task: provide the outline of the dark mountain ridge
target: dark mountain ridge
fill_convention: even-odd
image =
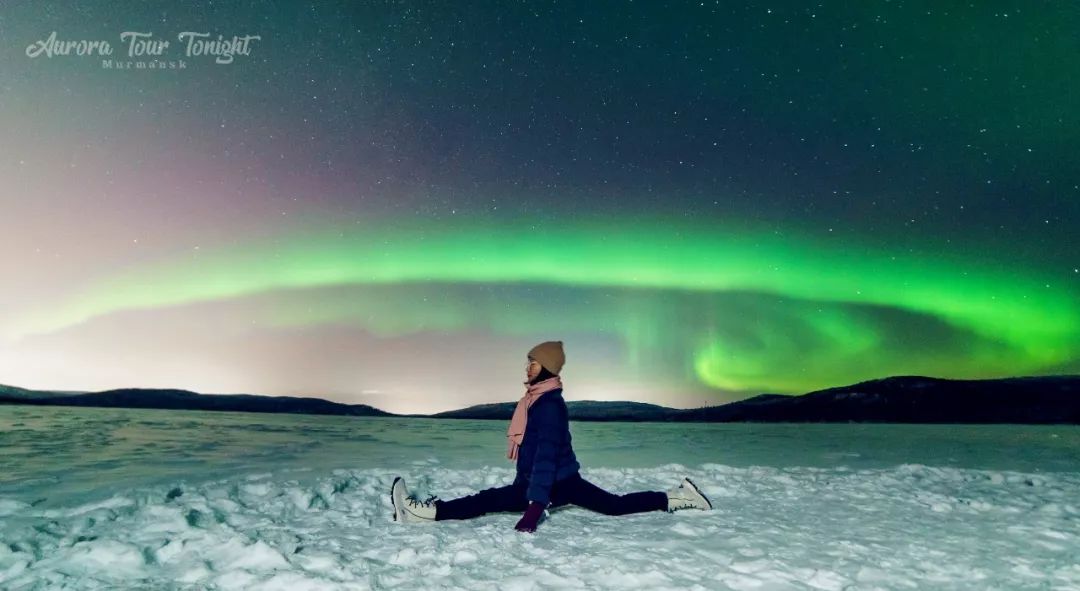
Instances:
[[[1080,424],[1080,376],[1025,377],[977,380],[960,380],[913,376],[896,376],[811,392],[800,396],[756,398],[720,406],[687,410],[674,420],[713,422],[757,421],[768,422],[881,422],[904,423],[1063,423]]]
[[[689,409],[675,409],[641,402],[568,401],[571,420],[583,421],[739,422],[847,422],[1080,424],[1080,376],[1056,376],[969,380],[945,379],[920,376],[895,376],[811,392],[800,396],[766,394],[723,405]],[[364,404],[344,404],[317,398],[265,396],[246,394],[201,394],[187,390],[128,388],[89,393],[40,391],[0,385],[0,404],[204,410],[388,417],[419,417],[445,419],[509,420],[517,401],[478,405],[429,415],[396,415]]]
[[[7,386],[0,386],[0,402],[60,406],[137,408],[154,409],[226,411],[363,416],[396,416],[368,405],[338,403],[317,398],[239,394],[202,394],[186,390],[129,388],[89,393],[70,394],[22,390],[23,394],[10,399],[6,391]],[[39,397],[27,397],[26,392],[37,393]]]
[[[673,416],[684,411],[653,404],[627,401],[568,401],[567,405],[570,419],[592,421],[646,421],[669,420]],[[452,418],[510,420],[517,402],[508,402],[483,404],[455,410],[437,413],[429,416],[437,418]]]

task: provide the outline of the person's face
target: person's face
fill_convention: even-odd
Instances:
[[[526,369],[526,374],[528,379],[531,380],[539,374],[541,370],[541,364],[535,360],[530,358],[528,361]]]

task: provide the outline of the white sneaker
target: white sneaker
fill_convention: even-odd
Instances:
[[[711,510],[712,506],[707,498],[694,484],[689,478],[684,478],[678,487],[674,488],[667,492],[668,498],[668,511],[672,512],[683,509],[690,509]]]
[[[402,523],[419,522],[425,522],[430,523],[435,521],[436,515],[435,496],[431,496],[425,501],[421,501],[409,494],[403,478],[396,476],[391,489],[391,501],[394,508],[394,520]]]

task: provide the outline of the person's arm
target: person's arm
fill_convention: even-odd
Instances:
[[[569,427],[562,424],[561,416],[555,404],[545,404],[535,409],[533,415],[529,417],[530,424],[535,421],[534,433],[537,437],[537,445],[527,491],[527,498],[530,503],[523,516],[515,526],[518,531],[534,532],[544,509],[550,504],[550,493],[556,474],[556,458],[563,431]]]
[[[529,421],[537,421],[536,427],[537,445],[527,491],[528,501],[541,503],[546,506],[550,501],[550,492],[556,476],[556,459],[563,432],[569,426],[561,424],[559,410],[556,404],[544,404],[536,409],[534,415],[529,417]]]

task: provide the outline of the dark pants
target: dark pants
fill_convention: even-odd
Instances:
[[[574,475],[554,483],[550,495],[552,507],[572,504],[607,515],[619,515],[668,509],[667,493],[653,491],[637,492],[619,495],[608,492],[582,478],[579,472]],[[484,490],[469,496],[447,501],[436,500],[436,520],[466,519],[497,512],[523,512],[529,504],[526,494],[528,482],[518,478],[513,484]]]

